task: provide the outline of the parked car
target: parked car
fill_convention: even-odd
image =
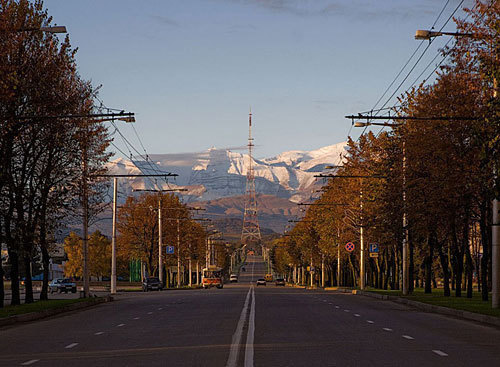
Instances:
[[[285,280],[282,278],[277,278],[275,282],[275,285],[278,286],[285,286]]]
[[[76,293],[76,283],[72,281],[73,280],[67,278],[63,279],[59,278],[60,279],[55,279],[50,282],[49,285],[49,289],[50,293],[63,293],[61,292],[67,293],[69,292]]]
[[[230,276],[230,280],[231,284],[233,282],[238,282],[238,276],[235,274],[231,274]]]
[[[163,286],[159,279],[155,277],[150,277],[143,280],[142,287],[143,291],[146,292],[151,290],[155,290],[159,291],[163,289]]]
[[[266,280],[263,278],[259,278],[256,283],[256,286],[262,285],[266,286]]]

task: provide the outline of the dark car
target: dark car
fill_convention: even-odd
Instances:
[[[285,286],[285,280],[282,278],[278,278],[277,280],[276,278],[275,285],[278,286]]]
[[[70,279],[53,279],[49,284],[49,289],[50,293],[56,293],[54,292],[63,293],[61,292],[67,293],[69,292],[76,293],[76,283],[75,283]]]
[[[163,286],[159,279],[155,277],[150,277],[148,278],[147,278],[143,281],[142,286],[143,291],[146,292],[152,290],[157,290],[159,291],[163,289]]]

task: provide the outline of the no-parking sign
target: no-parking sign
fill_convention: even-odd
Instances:
[[[355,249],[355,245],[351,242],[348,242],[345,246],[345,250],[349,252],[351,252]]]

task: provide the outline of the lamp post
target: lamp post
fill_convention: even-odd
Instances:
[[[406,208],[406,152],[405,141],[403,138],[402,147],[402,176],[403,182],[402,187],[403,191],[402,195],[403,203],[403,229],[404,233],[403,238],[403,267],[403,273],[402,271],[403,278],[402,291],[403,295],[408,295],[410,287],[409,286],[409,242],[407,217]],[[356,127],[366,127],[371,125],[389,127],[397,127],[402,125],[400,124],[383,123],[365,122],[355,122],[354,125]]]
[[[495,196],[492,201],[492,251],[491,255],[492,259],[492,308],[500,308],[500,207],[498,199]],[[422,40],[429,40],[432,38],[444,35],[448,35],[456,37],[481,37],[480,35],[471,33],[451,32],[435,32],[427,30],[416,30],[415,39]],[[493,79],[493,98],[497,100],[498,94],[498,86],[496,76]],[[495,163],[494,170],[495,181],[496,183],[497,167]]]

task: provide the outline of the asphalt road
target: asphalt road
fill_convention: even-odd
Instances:
[[[239,284],[226,284],[223,289],[130,293],[117,296],[118,300],[86,310],[36,322],[0,329],[0,366],[199,366],[486,366],[500,366],[500,330],[475,323],[417,311],[395,303],[346,294],[278,287],[271,285],[255,287],[255,280],[263,276],[264,267],[259,256],[248,259],[246,271],[241,273]]]

